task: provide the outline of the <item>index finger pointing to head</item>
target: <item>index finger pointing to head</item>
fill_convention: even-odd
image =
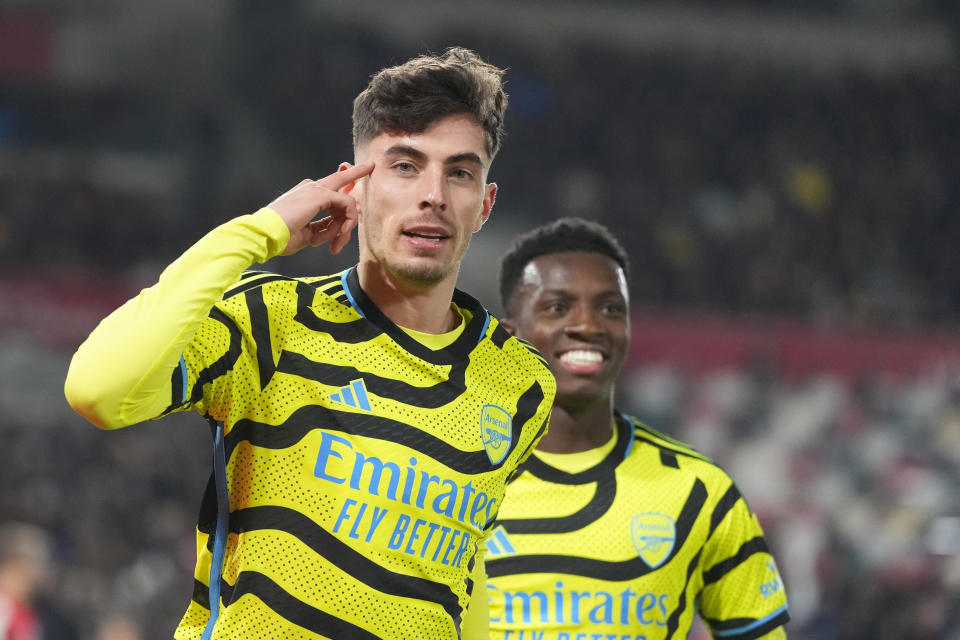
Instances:
[[[375,164],[371,162],[353,166],[342,168],[336,172],[325,177],[318,181],[323,187],[333,190],[338,190],[344,186],[360,178],[370,174],[374,168]]]

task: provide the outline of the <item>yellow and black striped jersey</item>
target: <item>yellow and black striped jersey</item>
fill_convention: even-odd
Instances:
[[[555,391],[554,379],[537,351],[510,336],[476,300],[457,290],[451,304],[463,321],[456,331],[425,342],[393,323],[364,295],[354,268],[333,276],[296,279],[246,269],[283,252],[290,232],[275,211],[265,209],[218,226],[166,268],[158,281],[104,319],[73,356],[64,391],[72,406],[103,429],[119,428],[175,411],[194,409],[210,421],[214,434],[213,470],[198,520],[194,595],[174,636],[181,640],[228,638],[455,638],[486,633],[482,538],[490,532],[509,480],[545,430]]]
[[[434,352],[388,320],[361,290],[354,268],[336,276],[298,279],[250,272],[215,307],[184,354],[172,388],[187,391],[170,409],[194,408],[217,424],[223,488],[212,478],[200,520],[195,595],[175,637],[200,639],[209,625],[215,637],[454,638],[472,585],[471,572],[476,545],[498,512],[508,478],[542,433],[553,393],[552,381],[540,357],[507,334],[474,299],[458,291],[453,301],[468,323],[453,344]]]
[[[769,634],[789,620],[782,581],[756,518],[726,472],[695,450],[619,413],[615,420],[616,443],[602,460],[588,468],[566,471],[546,463],[534,452],[519,475],[510,483],[499,519],[486,543],[491,638],[514,640],[560,640],[620,638],[658,640],[685,638],[698,611],[716,638],[746,640]]]

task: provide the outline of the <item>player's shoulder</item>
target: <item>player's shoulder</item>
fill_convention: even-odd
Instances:
[[[621,414],[626,421],[632,426],[635,445],[639,447],[647,446],[656,448],[674,457],[686,467],[699,475],[707,474],[729,477],[725,470],[711,458],[688,443],[670,436],[644,423],[634,416]]]
[[[536,347],[531,343],[510,334],[500,323],[498,319],[491,315],[487,336],[491,342],[499,348],[505,356],[524,369],[539,376],[546,376],[554,380],[546,361]]]
[[[319,293],[321,298],[326,297],[333,298],[342,297],[345,302],[347,297],[344,291],[341,273],[317,276],[295,277],[269,271],[259,270],[246,270],[241,275],[225,292],[222,299],[228,300],[242,294],[253,291],[258,291],[264,294],[281,295],[286,293],[290,295],[307,292],[312,295]]]
[[[667,448],[704,461],[709,461],[709,458],[700,452],[691,445],[681,440],[672,437],[646,424],[636,417],[628,414],[621,414],[626,421],[632,426],[634,432],[634,436],[654,446]]]

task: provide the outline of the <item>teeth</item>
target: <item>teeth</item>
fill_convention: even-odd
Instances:
[[[577,365],[589,365],[599,363],[603,361],[603,357],[600,352],[591,350],[573,350],[565,353],[560,356],[561,362]]]

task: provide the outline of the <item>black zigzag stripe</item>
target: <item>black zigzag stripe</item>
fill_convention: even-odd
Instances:
[[[490,338],[491,340],[497,347],[502,349],[507,340],[511,337],[509,333],[502,325],[498,324],[491,333]]]
[[[195,579],[193,589],[192,600],[209,611],[210,606],[209,601],[209,591],[208,586]]]
[[[547,429],[549,422],[549,416],[544,419],[533,438],[519,457],[519,459],[526,461],[515,468],[507,479],[508,484],[513,482],[524,470],[526,462],[530,460],[531,456],[531,451],[535,446]],[[486,526],[492,526],[492,522]]]
[[[338,297],[342,296],[345,297],[345,292],[341,283],[338,278],[338,282],[334,285],[328,287],[322,288],[319,284],[314,286],[322,290],[322,292],[331,297]]]
[[[634,426],[617,413],[614,427],[618,430],[616,444],[603,460],[593,467],[578,473],[568,473],[547,464],[533,454],[522,468],[538,478],[556,484],[579,485],[597,483],[595,492],[589,503],[574,514],[556,518],[513,519],[499,521],[508,532],[527,533],[563,533],[577,530],[586,526],[606,513],[614,501],[617,489],[615,470],[626,454],[626,449],[630,441],[630,431]]]
[[[435,408],[443,406],[457,399],[466,390],[465,379],[466,361],[451,366],[447,379],[429,387],[415,386],[400,380],[382,377],[368,372],[361,373],[353,366],[343,366],[314,361],[298,353],[283,351],[277,364],[278,371],[333,386],[345,386],[355,379],[362,379],[368,391],[378,396],[422,408]]]
[[[513,419],[512,428],[512,439],[510,447],[511,452],[516,447],[525,424],[536,415],[537,411],[544,399],[544,394],[539,382],[534,382],[522,395],[517,402],[517,411]],[[546,422],[539,428],[546,429]]]
[[[703,573],[704,586],[714,583],[754,554],[768,552],[768,548],[762,536],[757,536],[743,544],[734,555],[718,563]]]
[[[545,366],[549,367],[549,365],[538,349],[531,343],[521,338],[516,338],[517,341],[522,345],[532,354]]]
[[[596,465],[579,473],[571,473],[552,467],[533,455],[525,468],[537,478],[556,484],[578,485],[596,482],[614,472],[614,470],[625,457],[627,447],[631,440],[630,435],[631,424],[625,420],[618,414],[615,421],[617,432],[616,446]]]
[[[294,280],[296,279],[277,274],[265,275],[261,279],[250,280],[251,276],[262,275],[266,272],[244,272],[241,283],[226,292],[223,296],[224,300],[243,292],[256,288],[268,283],[280,280]]]
[[[395,573],[373,562],[344,543],[301,513],[284,507],[274,506],[258,506],[231,512],[230,527],[233,534],[265,529],[281,530],[291,534],[307,546],[343,571],[382,593],[437,603],[454,619],[458,619],[461,612],[457,597],[447,585],[422,578]],[[233,597],[223,596],[224,602],[234,602],[238,596],[234,593]]]
[[[679,469],[679,465],[678,460],[676,454],[665,450],[660,450],[660,460],[662,465],[668,467]]]
[[[197,522],[197,530],[208,535],[207,548],[212,551],[213,545],[213,536],[216,526],[217,509],[218,509],[215,479],[213,472],[211,471],[202,497],[200,509]]]
[[[342,278],[340,273],[321,276],[311,276],[296,279],[320,291],[329,291],[336,287],[342,290]]]
[[[307,284],[297,283],[297,311],[294,319],[308,329],[313,331],[327,333],[339,343],[350,344],[355,344],[371,340],[383,333],[377,326],[368,322],[363,317],[347,322],[335,322],[324,319],[318,316],[312,307],[314,299],[315,290]]]
[[[231,585],[221,580],[221,591],[225,603],[235,601],[243,595],[249,594],[258,598],[277,614],[301,627],[324,637],[339,640],[367,639],[376,640],[378,636],[345,620],[310,606],[289,594],[264,574],[252,571],[244,571],[239,574],[235,585]]]
[[[408,424],[370,414],[340,412],[317,405],[311,405],[295,411],[281,428],[249,420],[240,420],[232,428],[226,439],[226,448],[228,459],[239,442],[247,441],[255,446],[268,449],[284,449],[297,443],[308,433],[316,428],[347,433],[399,443],[436,459],[454,470],[467,474],[487,473],[491,467],[489,459],[484,451],[463,451],[436,437]]]
[[[544,566],[549,566],[553,572],[614,581],[637,579],[653,570],[639,557],[617,562],[559,555],[540,554],[538,555],[521,555],[487,559],[486,565],[488,576],[493,577],[507,575],[542,572]],[[676,522],[676,537],[673,550],[665,562],[672,560],[683,546],[691,530],[693,524],[706,501],[707,493],[705,485],[697,479]]]
[[[410,425],[371,414],[363,414],[337,411],[317,405],[309,405],[296,410],[281,429],[247,420],[237,421],[227,438],[227,457],[239,440],[248,439],[259,446],[278,448],[289,446],[301,439],[309,429],[319,427],[398,442],[419,450],[456,469],[474,469],[464,473],[478,473],[487,471],[492,467],[484,451],[464,452]],[[433,387],[434,393],[425,392],[424,388],[415,388],[401,381],[396,381],[365,373],[361,374],[357,369],[307,361],[296,354],[283,352],[277,370],[298,375],[303,373],[294,362],[308,362],[311,379],[321,380],[329,385],[345,386],[358,377],[362,379],[369,392],[422,408],[436,408],[456,399],[465,388],[461,371],[456,372],[456,379]],[[519,442],[524,425],[534,416],[545,396],[538,382],[534,382],[518,400],[516,413],[512,421],[512,436],[508,455],[495,468],[506,461]]]
[[[266,387],[276,370],[276,366],[273,360],[271,335],[269,323],[269,317],[263,297],[262,289],[256,288],[245,292],[246,303],[250,316],[252,337],[256,346],[256,353],[261,391]]]
[[[687,587],[694,572],[699,563],[701,552],[698,550],[688,565],[684,587],[680,591],[680,595],[677,605],[668,618],[667,625],[667,631],[664,637],[670,639],[679,627],[680,618],[687,606],[686,598],[687,592]]]
[[[204,385],[211,382],[231,369],[239,357],[242,350],[242,336],[239,329],[230,317],[215,306],[210,312],[209,317],[220,322],[228,329],[230,337],[229,347],[226,353],[213,363],[201,371],[189,395],[188,402],[197,402],[202,398]]]
[[[735,484],[731,484],[729,488],[720,499],[715,507],[711,516],[710,527],[707,537],[709,538],[715,529],[739,500],[742,496]]]
[[[639,557],[620,562],[605,561],[573,556],[553,554],[543,554],[541,555],[524,555],[499,558],[488,557],[486,561],[487,576],[491,578],[509,575],[543,572],[545,567],[549,567],[552,573],[589,577],[604,580],[616,581],[637,579],[652,571]]]
[[[713,632],[719,636],[719,632],[725,632],[722,637],[737,640],[754,640],[787,623],[790,619],[788,611],[782,611],[781,613],[757,626],[742,633],[731,633],[731,630],[747,627],[757,621],[749,618],[739,618],[727,620],[704,619]]]
[[[360,285],[357,269],[353,268],[346,273],[346,283],[356,305],[367,321],[385,333],[404,350],[420,359],[433,364],[446,365],[466,359],[484,336],[482,332],[487,324],[488,318],[487,312],[478,301],[458,289],[454,290],[453,301],[459,308],[468,311],[472,318],[452,344],[434,351],[413,338],[389,319],[366,294]]]
[[[635,429],[635,438],[648,443],[662,450],[670,452],[676,455],[681,455],[687,458],[691,458],[704,461],[711,461],[708,457],[694,450],[690,449],[686,443],[679,441],[644,424],[633,418],[626,416],[622,417],[632,423]],[[619,417],[623,414],[616,412]]]
[[[327,290],[328,285],[333,282],[341,283],[342,279],[341,274],[336,274],[306,279],[310,285],[322,290]],[[342,284],[340,286],[342,289]]]
[[[565,533],[578,530],[594,522],[608,511],[613,502],[616,495],[616,482],[615,475],[611,470],[607,475],[597,481],[596,491],[590,501],[576,513],[566,516],[555,518],[517,519],[508,519],[498,520],[498,524],[502,525],[509,533]]]
[[[182,368],[178,362],[173,372],[171,379],[171,404],[164,410],[164,414],[168,413],[180,406],[185,399],[182,396],[184,392],[184,373]]]
[[[635,439],[649,444],[664,452],[669,453],[677,457],[681,456],[686,459],[691,458],[699,460],[704,460],[704,457],[695,453],[682,450],[682,449],[670,447],[665,445],[661,442],[656,441],[646,437],[642,430],[637,430],[636,432]]]
[[[275,426],[248,420],[239,420],[232,428],[226,439],[227,459],[240,441],[247,441],[255,446],[270,449],[284,449],[300,441],[307,433],[316,428],[337,431],[399,443],[433,458],[452,469],[465,474],[478,474],[488,472],[491,468],[491,463],[485,451],[463,451],[436,437],[408,424],[370,414],[341,412],[317,405],[309,405],[294,412],[282,427]]]

